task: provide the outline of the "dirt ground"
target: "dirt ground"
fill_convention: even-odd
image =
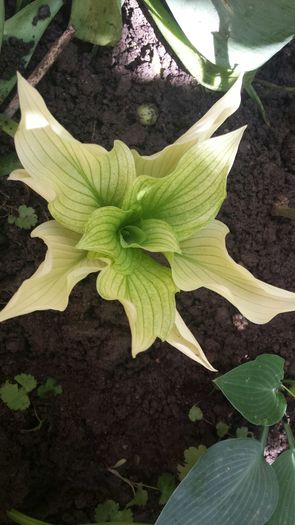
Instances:
[[[209,446],[218,440],[214,424],[220,421],[230,424],[232,433],[244,423],[211,382],[214,376],[168,345],[159,341],[148,351],[132,359],[130,351],[130,331],[122,308],[118,302],[103,302],[96,293],[94,275],[76,286],[66,312],[38,312],[2,323],[0,330],[0,384],[22,372],[31,373],[41,382],[51,375],[63,387],[63,394],[44,401],[32,397],[35,410],[44,423],[39,431],[23,432],[37,425],[33,407],[24,412],[14,413],[0,403],[0,522],[5,525],[5,510],[12,507],[53,523],[75,524],[92,521],[96,503],[112,498],[124,505],[131,497],[130,488],[107,470],[122,457],[128,460],[119,472],[128,479],[154,485],[162,472],[175,472],[186,447],[201,444]],[[207,91],[179,67],[157,37],[135,0],[128,0],[124,8],[124,27],[121,41],[114,49],[96,48],[76,40],[72,41],[38,88],[55,117],[80,141],[97,143],[110,149],[114,139],[119,138],[142,153],[153,153],[173,141],[199,118],[221,95]],[[231,230],[227,242],[230,253],[256,276],[272,284],[295,291],[295,222],[271,216],[272,203],[283,196],[295,207],[294,97],[283,91],[273,91],[256,85],[270,119],[271,128],[264,123],[254,102],[244,93],[240,110],[224,125],[221,131],[232,130],[244,124],[248,126],[229,177],[228,194],[219,217]],[[234,325],[233,316],[238,312],[220,296],[205,290],[178,294],[177,301],[180,312],[201,344],[212,364],[222,373],[262,353],[277,353],[286,360],[286,376],[295,378],[295,313],[285,314],[262,326],[250,323],[241,331]],[[7,213],[24,204],[35,207],[40,223],[49,218],[45,203],[21,184],[0,179],[0,227],[2,235],[0,247],[0,307],[4,305],[23,280],[32,274],[44,256],[45,250],[41,240],[31,239],[29,233],[7,223]],[[259,78],[286,85],[294,85],[295,46],[289,45],[257,74]],[[44,37],[35,57],[35,64],[67,24],[67,9],[63,10]],[[136,121],[136,108],[146,101],[156,106],[159,116],[155,126],[144,127]],[[148,505],[134,514],[138,521],[154,521],[159,513],[156,494],[151,490]],[[269,456],[273,457],[284,447],[285,439],[278,425],[271,433]],[[204,413],[206,421],[191,423],[187,411],[197,403]],[[1,136],[1,152],[11,148],[9,139]],[[293,418],[295,405],[289,403],[289,416]]]

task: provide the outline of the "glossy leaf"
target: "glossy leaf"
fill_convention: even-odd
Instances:
[[[276,355],[268,354],[264,354],[259,356],[253,361],[243,364],[214,380],[214,382],[221,390],[234,407],[250,422],[256,425],[262,425],[269,426],[274,424],[281,420],[286,410],[286,399],[280,391],[284,374],[284,359]]]
[[[166,505],[155,525],[194,525],[198,524],[207,525],[264,525],[273,513],[278,501],[278,485],[276,476],[270,465],[265,462],[261,443],[252,439],[229,439],[212,446],[193,468],[177,488]]]
[[[63,4],[63,0],[47,0],[46,5],[50,8],[50,13],[48,17],[43,19],[38,19],[38,12],[41,7],[44,6],[44,0],[35,0],[18,12],[12,17],[5,22],[4,27],[3,41],[8,40],[11,36],[22,40],[27,43],[32,43],[32,46],[26,55],[22,57],[23,65],[27,66],[44,32]],[[9,80],[1,80],[0,85],[0,105],[13,88],[16,82],[16,77],[14,74]],[[35,26],[33,23],[35,17],[37,17]]]

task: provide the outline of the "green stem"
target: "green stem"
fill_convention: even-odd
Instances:
[[[6,117],[5,115],[1,114],[0,115],[0,129],[8,135],[13,138],[15,134],[18,127],[18,123],[13,120]]]
[[[289,393],[288,394],[292,397],[295,398],[295,396],[293,392],[283,384],[280,386]]]
[[[295,87],[292,87],[283,85],[281,86],[271,82],[265,80],[259,79],[256,78],[255,81],[261,85],[265,85],[264,86],[274,90],[281,91],[285,91],[291,93],[295,93]]]
[[[294,438],[290,425],[288,423],[284,423],[284,428],[286,432],[290,449],[295,449],[295,442]]]
[[[295,220],[295,208],[290,208],[286,206],[277,206],[273,208],[272,213],[273,216],[278,216],[287,218]]]
[[[263,452],[266,446],[267,439],[269,431],[269,427],[265,426],[264,425],[261,437],[260,441],[263,450]]]

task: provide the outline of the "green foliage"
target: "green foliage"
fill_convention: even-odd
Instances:
[[[27,207],[26,205],[22,205],[18,207],[18,216],[9,215],[8,220],[9,224],[14,224],[21,229],[25,229],[28,230],[35,226],[38,222],[38,218],[35,211],[33,207]]]
[[[43,19],[39,19],[37,24],[32,24],[33,19],[38,16],[39,9],[44,5],[44,0],[34,0],[34,1],[22,8],[12,17],[5,21],[3,37],[3,43],[7,41],[12,37],[23,40],[25,43],[32,44],[26,55],[22,57],[23,67],[26,67],[29,63],[39,41],[49,24],[60,9],[63,4],[62,0],[46,0],[46,5],[48,5],[50,12],[48,17]],[[4,101],[15,85],[16,81],[16,75],[14,74],[10,79],[6,80],[2,79],[0,82],[0,104]]]
[[[0,177],[3,176],[9,175],[13,170],[21,168],[22,166],[18,159],[17,155],[13,152],[7,154],[1,155],[0,172]]]
[[[286,401],[283,395],[280,391],[282,387],[282,380],[284,376],[284,360],[279,356],[268,354],[264,354],[259,356],[253,361],[241,365],[213,381],[221,390],[234,407],[250,422],[257,425],[272,425],[278,422],[284,415],[286,408]]]
[[[159,502],[160,505],[165,505],[169,499],[176,487],[176,480],[174,475],[170,473],[164,473],[159,476],[157,483],[157,486],[161,492]]]
[[[120,510],[119,504],[113,500],[106,500],[103,504],[98,504],[95,510],[95,522],[98,523],[112,522],[121,523],[127,522],[129,523],[133,523],[133,514],[130,509],[126,509]]]
[[[197,406],[196,405],[192,406],[189,412],[189,416],[188,414],[189,419],[193,422],[200,421],[203,419],[203,413],[201,409]]]
[[[268,524],[269,525],[294,525],[295,509],[295,500],[294,496],[295,492],[295,450],[292,448],[282,453],[276,460],[272,466],[277,476],[279,487],[279,499],[277,507]]]
[[[241,72],[252,72],[260,67],[293,38],[295,25],[295,6],[293,0],[253,0],[249,3],[242,0],[230,0],[215,2],[208,0],[158,0],[145,0],[145,4],[159,29],[164,37],[188,70],[201,84],[212,89],[226,90]]]
[[[43,385],[40,385],[37,390],[37,394],[40,399],[44,399],[45,398],[49,395],[51,394],[55,396],[58,395],[62,394],[63,390],[61,386],[57,382],[54,378],[50,377],[48,377]]]
[[[188,473],[192,468],[206,452],[207,451],[207,447],[201,444],[197,447],[190,447],[184,451],[184,463],[182,464],[178,464],[177,466],[178,476],[179,480],[183,480]]]
[[[37,382],[34,376],[30,374],[21,373],[14,377],[16,383],[12,383],[7,380],[0,388],[0,398],[11,410],[20,411],[27,409],[31,403],[30,398],[28,394],[37,388]],[[49,394],[58,395],[62,393],[62,387],[58,384],[54,378],[48,377],[44,384],[39,386],[37,390],[37,394],[40,399],[46,398]],[[37,428],[42,425],[38,425]],[[43,423],[39,421],[39,423]]]
[[[210,447],[205,455],[193,467],[187,476],[180,484],[172,495],[157,521],[155,525],[174,525],[178,524],[193,525],[197,523],[204,525],[231,525],[239,523],[239,525],[263,525],[267,522],[277,505],[279,492],[277,479],[272,467],[264,461],[262,444],[253,439],[229,439],[220,442]]]
[[[216,424],[216,430],[218,437],[222,439],[224,437],[228,434],[229,430],[229,425],[222,421],[221,421]]]
[[[254,435],[253,432],[249,431],[248,427],[242,426],[243,427],[238,427],[236,430],[236,437],[239,438],[245,438],[252,437],[253,439]]]
[[[136,489],[136,490],[135,494],[133,498],[126,506],[126,508],[128,508],[132,506],[136,506],[143,507],[147,504],[148,498],[148,493],[146,489],[144,489],[141,483],[139,483]]]
[[[29,374],[18,374],[14,379],[19,384],[14,384],[7,381],[0,387],[0,397],[3,402],[8,406],[8,408],[14,411],[22,411],[26,409],[30,406],[30,399],[28,395],[31,391],[35,389],[37,385],[35,378]]]

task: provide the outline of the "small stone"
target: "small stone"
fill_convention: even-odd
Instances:
[[[249,323],[245,317],[243,315],[239,314],[234,314],[232,318],[233,324],[238,331],[244,331],[247,327],[249,324]]]

